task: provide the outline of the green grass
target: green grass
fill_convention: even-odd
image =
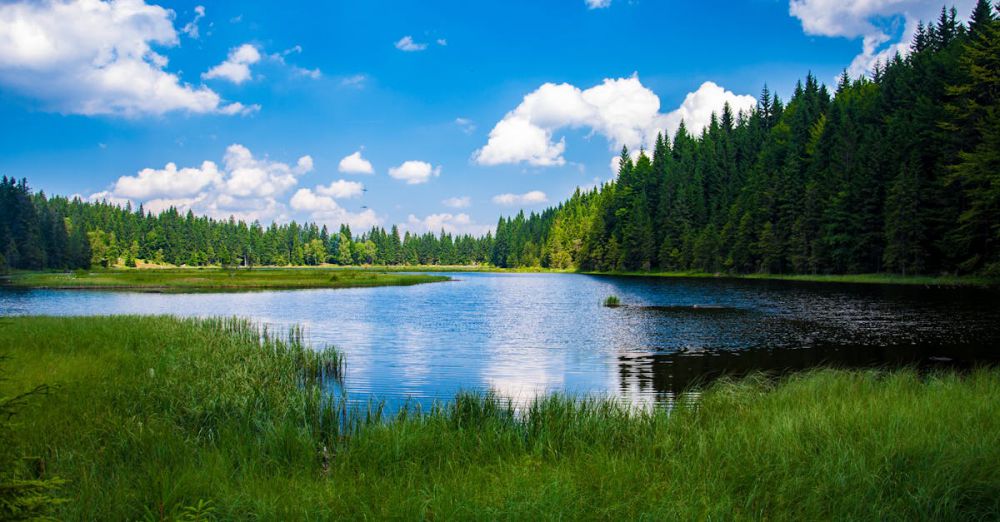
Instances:
[[[904,285],[939,286],[1000,287],[1000,279],[993,277],[966,275],[936,275],[905,275],[886,273],[860,274],[768,274],[761,273],[747,274],[720,273],[693,271],[657,271],[613,272],[579,271],[571,269],[552,269],[539,267],[499,268],[488,265],[428,265],[390,266],[365,266],[336,268],[343,270],[376,270],[386,272],[485,272],[508,273],[579,273],[592,275],[682,278],[708,278],[795,281],[825,283],[879,284]]]
[[[54,386],[48,395],[34,399],[17,416],[12,451],[24,456],[22,475],[66,478],[54,517],[70,520],[162,519],[200,510],[222,519],[298,520],[335,518],[748,520],[996,520],[1000,515],[1000,370],[920,375],[912,371],[814,371],[776,382],[760,377],[719,383],[673,409],[635,410],[611,400],[548,396],[519,411],[495,396],[462,394],[447,406],[423,413],[408,411],[390,423],[366,422],[363,417],[348,418],[339,404],[323,404],[319,392],[319,369],[335,375],[342,363],[335,352],[310,352],[296,332],[283,342],[245,322],[152,317],[30,318],[0,320],[0,354],[6,354],[1,396],[45,383]]]
[[[821,274],[812,275],[808,274],[737,274],[690,271],[662,272],[640,272],[580,272],[592,275],[627,276],[681,278],[709,278],[794,281],[826,283],[881,284],[936,286],[967,286],[990,287],[1000,286],[1000,279],[977,276],[928,276],[924,275],[916,276],[905,276],[897,274],[882,273],[878,274],[845,274],[841,275]]]
[[[402,286],[433,282],[448,281],[449,277],[421,274],[405,274],[360,270],[343,270],[319,268],[259,268],[250,270],[209,268],[199,269],[171,268],[167,269],[118,269],[65,272],[22,272],[11,275],[7,280],[10,286],[30,288],[85,289],[122,289],[156,291],[224,291],[284,289],[373,287],[378,286]]]
[[[619,298],[614,295],[610,295],[604,300],[603,305],[606,307],[616,307],[621,306],[621,302]]]

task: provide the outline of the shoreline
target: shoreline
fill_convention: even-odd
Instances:
[[[756,376],[718,381],[699,390],[697,407],[679,400],[673,408],[636,409],[615,400],[555,393],[536,398],[521,416],[506,399],[491,393],[460,393],[439,409],[398,415],[387,422],[376,421],[378,408],[353,413],[341,402],[323,400],[324,380],[338,379],[346,361],[335,349],[306,346],[299,328],[275,336],[249,320],[122,315],[103,317],[10,317],[0,331],[4,392],[45,389],[18,406],[17,422],[9,425],[11,477],[45,480],[51,515],[58,519],[136,519],[153,510],[175,518],[194,511],[209,511],[218,518],[420,518],[430,512],[443,519],[467,518],[468,513],[488,513],[500,518],[537,518],[542,513],[560,513],[566,518],[665,519],[754,518],[762,513],[773,519],[863,519],[877,508],[881,519],[995,518],[1000,510],[995,494],[1000,484],[998,449],[1000,370],[983,368],[968,373],[816,369],[776,380]]]
[[[670,278],[687,279],[722,279],[850,284],[892,285],[958,287],[976,287],[985,288],[1000,287],[1000,279],[983,276],[925,275],[904,275],[883,273],[861,274],[742,274],[687,271],[593,271],[554,269],[537,267],[523,268],[500,268],[485,266],[442,266],[438,265],[390,266],[379,265],[371,267],[344,267],[340,269],[377,270],[391,272],[444,272],[529,273],[579,274],[596,276]]]
[[[404,286],[451,281],[447,276],[420,274],[404,274],[356,269],[350,270],[303,270],[295,268],[260,268],[251,270],[211,268],[165,268],[161,269],[111,269],[65,272],[20,272],[2,277],[3,286],[16,289],[87,290],[129,291],[175,293],[194,292],[232,292],[249,291],[362,288],[390,286]]]
[[[335,288],[357,288],[381,286],[404,286],[453,280],[445,276],[428,275],[440,273],[578,274],[605,277],[633,277],[695,279],[717,279],[811,283],[972,288],[1000,288],[1000,278],[968,275],[908,275],[881,273],[863,274],[743,274],[684,271],[581,271],[537,267],[505,268],[481,265],[320,265],[287,267],[263,266],[250,268],[188,267],[155,267],[98,269],[85,271],[90,280],[80,278],[81,271],[20,271],[0,277],[0,285],[17,288],[84,290],[93,289],[155,291],[165,292],[198,290],[221,291]],[[352,274],[348,279],[337,281],[323,281],[321,274]],[[138,278],[139,273],[145,281],[136,283],[119,281]],[[288,281],[292,275],[302,275],[299,281]],[[362,279],[357,276],[385,278],[381,280]],[[223,276],[244,281],[225,281]],[[193,279],[209,278],[214,280],[183,280],[187,277]],[[275,274],[286,280],[274,279]]]

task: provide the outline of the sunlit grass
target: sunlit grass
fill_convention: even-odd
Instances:
[[[245,321],[180,319],[165,317],[99,317],[95,318],[21,318],[0,320],[0,353],[6,354],[4,392],[23,390],[45,382],[55,389],[20,413],[13,450],[26,457],[23,474],[57,475],[69,481],[60,492],[69,500],[53,515],[70,520],[173,518],[184,512],[209,512],[222,519],[436,518],[445,519],[649,519],[914,520],[997,519],[1000,515],[1000,370],[922,375],[912,371],[816,371],[776,381],[759,376],[714,384],[692,401],[680,401],[672,408],[637,409],[615,400],[551,395],[518,409],[509,400],[490,394],[466,393],[430,411],[405,410],[384,423],[377,405],[350,414],[343,404],[322,399],[320,375],[336,376],[344,364],[335,351],[310,351],[298,331],[276,337]]]
[[[80,289],[94,288],[169,291],[294,289],[315,288],[341,288],[387,286],[402,286],[433,282],[447,281],[449,277],[420,274],[385,273],[376,271],[292,268],[224,269],[215,268],[193,269],[170,268],[166,269],[118,269],[63,272],[23,272],[12,275],[8,283],[17,287]]]

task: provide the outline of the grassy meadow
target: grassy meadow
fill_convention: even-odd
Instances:
[[[637,410],[611,400],[548,396],[517,412],[507,402],[490,395],[465,394],[430,412],[404,411],[390,423],[375,422],[322,396],[322,379],[336,378],[345,363],[334,350],[311,350],[296,331],[276,336],[244,321],[120,316],[77,318],[0,318],[0,398],[47,384],[47,392],[30,398],[18,408],[1,453],[20,479],[65,479],[55,492],[63,501],[49,514],[67,520],[174,519],[239,519],[286,520],[417,518],[462,519],[648,519],[943,520],[1000,518],[1000,371],[982,369],[968,374],[822,370],[774,381],[762,377],[712,384],[693,401],[682,401],[673,409]]]
[[[240,269],[202,268],[165,268],[161,269],[113,269],[64,272],[17,272],[7,278],[7,284],[16,287],[31,288],[80,289],[122,289],[152,291],[227,291],[322,288],[345,288],[387,286],[403,286],[435,282],[448,281],[448,277],[435,275],[390,273],[381,271],[313,268],[257,268],[250,270]]]

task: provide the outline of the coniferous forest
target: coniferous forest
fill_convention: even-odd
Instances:
[[[577,192],[556,208],[499,219],[495,232],[484,236],[404,233],[377,227],[356,236],[345,225],[335,232],[314,224],[263,225],[232,220],[216,220],[170,209],[156,215],[137,209],[34,193],[26,182],[4,177],[0,189],[0,267],[23,269],[68,268],[135,263],[136,259],[180,265],[451,264],[490,264],[500,267],[540,267],[604,271],[694,271],[744,273],[799,273],[1000,274],[1000,9],[980,0],[966,25],[958,21],[955,9],[942,9],[939,19],[920,27],[909,54],[878,65],[869,77],[851,78],[845,74],[830,89],[810,73],[786,102],[764,87],[754,111],[736,114],[726,105],[705,129],[694,135],[682,125],[673,137],[658,137],[652,151],[622,151],[618,178],[593,190]]]

